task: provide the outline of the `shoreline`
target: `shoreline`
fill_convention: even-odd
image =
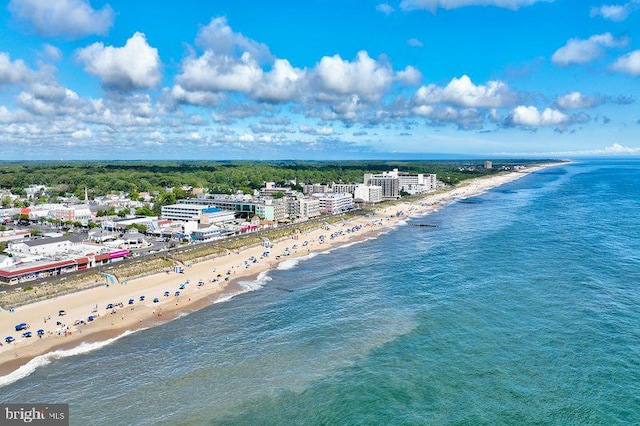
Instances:
[[[163,272],[131,280],[124,284],[105,285],[21,306],[12,313],[3,310],[0,314],[0,336],[3,340],[0,349],[0,388],[30,374],[38,367],[60,356],[68,356],[97,349],[129,334],[166,323],[187,314],[230,299],[235,296],[262,287],[258,281],[271,270],[285,266],[290,261],[297,263],[305,257],[348,245],[356,244],[389,232],[401,222],[412,217],[428,215],[456,200],[472,197],[545,168],[567,164],[567,162],[544,164],[502,174],[469,180],[449,190],[428,194],[414,200],[400,200],[394,205],[377,209],[374,215],[353,218],[333,225],[326,229],[317,229],[273,242],[273,249],[260,246],[247,247],[224,256],[199,262],[185,268],[184,273]],[[33,334],[31,338],[21,338],[22,332],[14,332],[14,324],[27,322]],[[4,343],[4,335],[16,337],[15,343]],[[38,329],[46,330],[41,339],[35,334]],[[87,321],[89,315],[100,315],[91,322]],[[67,313],[63,316],[57,316],[59,309]],[[85,324],[71,325],[82,319]],[[107,309],[108,303],[113,303],[115,307]],[[270,252],[267,257],[262,256],[266,250]],[[256,283],[256,287],[242,283]],[[146,300],[139,301],[143,294]]]

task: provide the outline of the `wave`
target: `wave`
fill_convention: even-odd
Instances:
[[[87,353],[100,349],[122,338],[144,329],[145,328],[132,331],[128,330],[121,334],[113,338],[102,341],[90,343],[83,342],[74,348],[62,350],[58,350],[41,355],[34,358],[8,375],[0,377],[0,388],[13,383],[30,375],[39,367],[47,365],[53,360],[64,358]]]
[[[251,281],[238,281],[240,286],[247,291],[254,291],[264,287],[268,282],[272,281],[272,278],[268,274],[269,271],[264,271],[259,273],[255,280]]]
[[[288,259],[282,262],[277,266],[277,270],[288,270],[293,268],[299,265],[302,261],[314,258],[321,253],[315,252],[302,256],[291,259]]]

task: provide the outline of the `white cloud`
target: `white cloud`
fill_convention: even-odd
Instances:
[[[94,34],[105,35],[113,23],[113,12],[109,4],[98,10],[93,9],[87,0],[55,0],[51,1],[33,0],[11,0],[8,7],[13,16],[19,20],[30,23],[38,33],[47,36],[62,36],[70,38],[77,38]]]
[[[18,59],[14,61],[11,61],[10,55],[4,52],[0,52],[0,84],[14,83],[27,81],[33,77],[33,72],[22,60]]]
[[[629,15],[629,14],[638,9],[640,2],[639,0],[631,0],[626,3],[618,5],[603,5],[599,7],[592,7],[590,14],[591,17],[600,16],[608,20],[615,22],[620,22],[625,20]]]
[[[255,137],[251,134],[250,133],[247,133],[240,135],[238,138],[239,141],[246,142],[251,142],[255,141]]]
[[[219,104],[222,99],[222,95],[216,93],[205,91],[187,91],[181,85],[176,85],[170,90],[171,98],[176,102],[182,104],[187,104],[203,106],[215,106]]]
[[[636,50],[620,57],[610,66],[611,70],[618,72],[624,73],[629,75],[634,76],[640,75],[640,50]]]
[[[218,91],[231,91],[249,93],[252,87],[262,78],[263,70],[248,52],[244,52],[241,57],[237,59],[233,57],[224,55],[217,55],[209,50],[197,58],[189,58],[183,62],[182,74],[177,77],[177,82],[189,90]]]
[[[60,60],[62,56],[62,52],[56,47],[48,43],[43,46],[43,51],[46,56],[47,57],[51,60],[55,61],[59,61]]]
[[[424,46],[423,42],[418,39],[414,38],[410,38],[412,39],[407,40],[407,45],[411,46],[412,47],[422,47]]]
[[[157,49],[149,45],[144,34],[136,32],[126,43],[123,47],[104,46],[100,41],[77,51],[77,58],[85,64],[85,70],[89,73],[99,77],[103,86],[108,89],[126,91],[151,88],[157,85],[161,80],[161,64]]]
[[[506,106],[515,103],[517,96],[511,91],[506,84],[500,81],[490,81],[485,85],[475,85],[467,75],[464,75],[460,78],[453,78],[447,86],[443,88],[432,84],[427,86],[423,86],[419,88],[413,98],[414,105],[428,105],[441,103],[467,107],[482,107],[493,108]]]
[[[304,125],[300,125],[298,130],[302,133],[311,134],[309,135],[328,136],[334,134],[334,129],[331,127],[326,127],[314,128],[310,126]]]
[[[570,39],[567,44],[556,51],[551,58],[553,63],[560,66],[567,66],[571,64],[583,64],[594,60],[603,54],[603,48],[620,47],[625,45],[628,41],[627,37],[615,38],[609,32],[592,36],[586,40],[574,38]]]
[[[300,97],[305,84],[306,75],[306,71],[294,67],[285,59],[276,59],[270,72],[265,73],[262,77],[252,89],[251,95],[259,100],[271,102],[282,102],[295,99]]]
[[[447,9],[454,9],[469,6],[492,6],[516,10],[522,7],[526,7],[541,2],[552,2],[555,0],[402,0],[400,5],[401,9],[408,11],[413,10],[430,10],[434,13],[438,8]]]
[[[429,119],[431,125],[445,125],[451,123],[455,124],[461,129],[469,129],[481,127],[484,120],[483,116],[476,108],[464,108],[460,109],[449,106],[441,106],[437,107],[426,105],[420,105],[411,110],[415,114]]]
[[[235,56],[241,56],[246,52],[255,60],[260,61],[273,59],[268,47],[264,44],[246,37],[240,33],[234,32],[227,22],[226,17],[216,17],[211,20],[209,24],[199,30],[195,43],[205,51],[220,55],[232,57]]]
[[[418,85],[422,79],[422,75],[419,70],[411,66],[407,66],[405,69],[396,73],[396,80],[401,82],[406,85],[413,86]]]
[[[554,126],[565,124],[569,121],[569,117],[560,111],[549,108],[545,108],[541,113],[535,106],[519,106],[512,110],[507,120],[511,124],[519,126],[531,127]]]
[[[181,72],[176,79],[178,84],[185,92],[222,92],[226,91],[242,93],[250,97],[263,101],[276,103],[289,101],[300,97],[305,80],[306,70],[294,68],[286,59],[273,59],[267,46],[234,32],[228,25],[225,18],[213,18],[208,26],[200,30],[196,43],[205,50],[199,57],[192,56],[184,59]],[[270,71],[264,71],[258,60],[274,60]]]
[[[376,10],[387,15],[388,15],[394,12],[395,11],[393,7],[390,5],[386,3],[381,3],[376,6]]]
[[[92,133],[91,129],[86,128],[84,129],[80,129],[75,131],[71,133],[71,137],[75,139],[84,139],[89,138],[93,136],[93,131]]]
[[[603,103],[603,99],[593,96],[588,96],[576,91],[560,96],[556,100],[556,105],[563,109],[578,109],[589,108]]]
[[[318,89],[330,98],[336,95],[345,95],[356,94],[367,102],[379,101],[388,89],[393,79],[393,73],[390,67],[382,64],[369,57],[367,51],[359,51],[355,60],[351,62],[343,59],[337,54],[331,57],[325,55],[315,67],[315,75],[317,79]]]

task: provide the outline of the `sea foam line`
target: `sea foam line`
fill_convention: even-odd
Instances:
[[[7,375],[0,377],[0,388],[13,383],[30,375],[39,367],[47,365],[53,360],[84,354],[100,349],[122,338],[144,329],[144,328],[132,331],[128,330],[113,338],[102,341],[89,343],[83,342],[74,348],[54,351],[36,357],[32,359],[24,365]]]

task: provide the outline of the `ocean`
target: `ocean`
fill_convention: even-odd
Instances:
[[[95,350],[51,360],[27,376],[0,389],[1,402],[69,403],[71,425],[498,425],[613,425],[640,424],[640,161],[590,161],[563,165],[537,172],[473,198],[452,203],[433,214],[413,219],[377,238],[287,264],[243,286],[250,291],[158,327],[133,333]]]

